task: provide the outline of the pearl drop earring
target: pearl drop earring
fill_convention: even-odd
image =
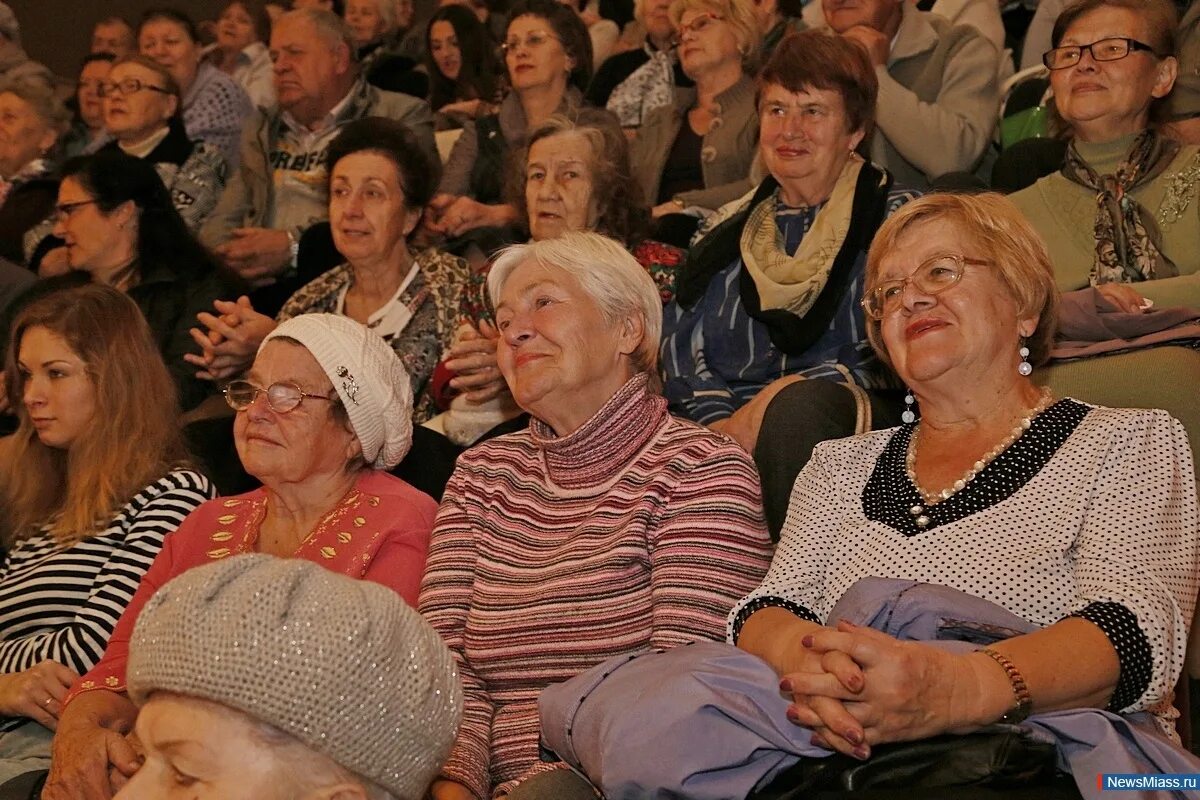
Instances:
[[[906,424],[911,424],[916,421],[916,416],[913,407],[915,400],[911,390],[907,390],[904,400],[906,406],[901,416],[902,421]]]
[[[1029,348],[1024,343],[1024,338],[1018,352],[1021,359],[1017,369],[1018,373],[1023,376],[1029,376],[1034,369],[1028,359],[1030,352]]]

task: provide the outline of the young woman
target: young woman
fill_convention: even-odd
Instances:
[[[137,304],[113,288],[92,284],[50,293],[28,304],[15,319],[6,365],[7,389],[20,421],[0,460],[0,501],[5,509],[0,528],[7,554],[0,568],[0,713],[7,721],[0,729],[0,781],[48,766],[50,739],[70,683],[97,663],[119,618],[167,536],[195,508],[214,495],[207,479],[186,466],[187,455],[180,436],[175,389]]]
[[[468,121],[494,113],[501,83],[494,46],[483,23],[467,7],[455,4],[441,7],[431,18],[426,31],[426,65],[430,78],[429,104],[437,116],[435,123],[441,129],[461,127]]]

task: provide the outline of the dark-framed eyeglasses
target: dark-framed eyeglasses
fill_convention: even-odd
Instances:
[[[948,289],[960,281],[967,264],[982,266],[992,263],[958,254],[941,254],[932,257],[921,263],[908,278],[883,282],[868,291],[862,302],[863,309],[871,318],[879,320],[899,307],[905,287],[910,283],[918,290],[928,295],[935,295]]]
[[[501,44],[501,51],[506,55],[520,47],[522,44],[528,49],[535,49],[539,48],[551,40],[562,41],[559,37],[548,31],[532,31],[526,35],[523,39],[515,36],[509,38]]]
[[[278,382],[264,388],[245,380],[235,380],[226,385],[222,391],[229,406],[239,412],[247,410],[255,401],[259,393],[264,393],[269,407],[274,411],[281,414],[289,413],[298,407],[304,399],[317,399],[329,401],[334,400],[334,395],[323,395],[307,393],[294,383]]]
[[[101,82],[96,90],[101,98],[117,95],[125,96],[145,90],[166,94],[172,93],[165,88],[143,82],[135,78],[128,78],[118,82]]]
[[[1044,65],[1051,70],[1059,70],[1073,67],[1081,61],[1083,50],[1089,52],[1093,60],[1099,62],[1117,61],[1126,57],[1132,52],[1137,51],[1148,52],[1158,56],[1153,47],[1147,44],[1131,38],[1121,37],[1110,37],[1088,44],[1063,46],[1051,49],[1043,54],[1042,59]]]
[[[74,214],[79,209],[98,202],[97,200],[93,199],[58,204],[53,207],[54,218],[58,221],[64,222]]]

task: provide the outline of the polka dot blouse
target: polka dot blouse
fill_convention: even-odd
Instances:
[[[1166,720],[1171,691],[1182,670],[1189,626],[1196,599],[1200,528],[1191,452],[1183,426],[1164,411],[1096,408],[1068,399],[1055,403],[1035,420],[1031,428],[962,490],[936,506],[926,505],[905,473],[904,460],[913,425],[820,444],[796,480],[781,540],[764,583],[731,610],[728,634],[734,642],[742,623],[758,608],[777,605],[814,622],[823,622],[844,592],[860,578],[874,575],[946,585],[989,600],[1037,625],[1046,626],[1072,615],[1087,618],[1107,634],[1119,657],[1122,671],[1109,708],[1119,711],[1153,710]]]

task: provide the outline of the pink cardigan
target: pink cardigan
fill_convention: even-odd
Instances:
[[[432,498],[386,472],[365,471],[353,488],[300,545],[293,557],[305,558],[349,577],[371,580],[395,590],[407,602],[415,608],[437,505]],[[241,553],[254,552],[267,503],[267,493],[261,488],[246,494],[213,500],[197,507],[167,539],[115,628],[102,659],[72,687],[67,702],[83,692],[99,689],[124,692],[129,643],[140,609],[159,587],[192,567]]]

